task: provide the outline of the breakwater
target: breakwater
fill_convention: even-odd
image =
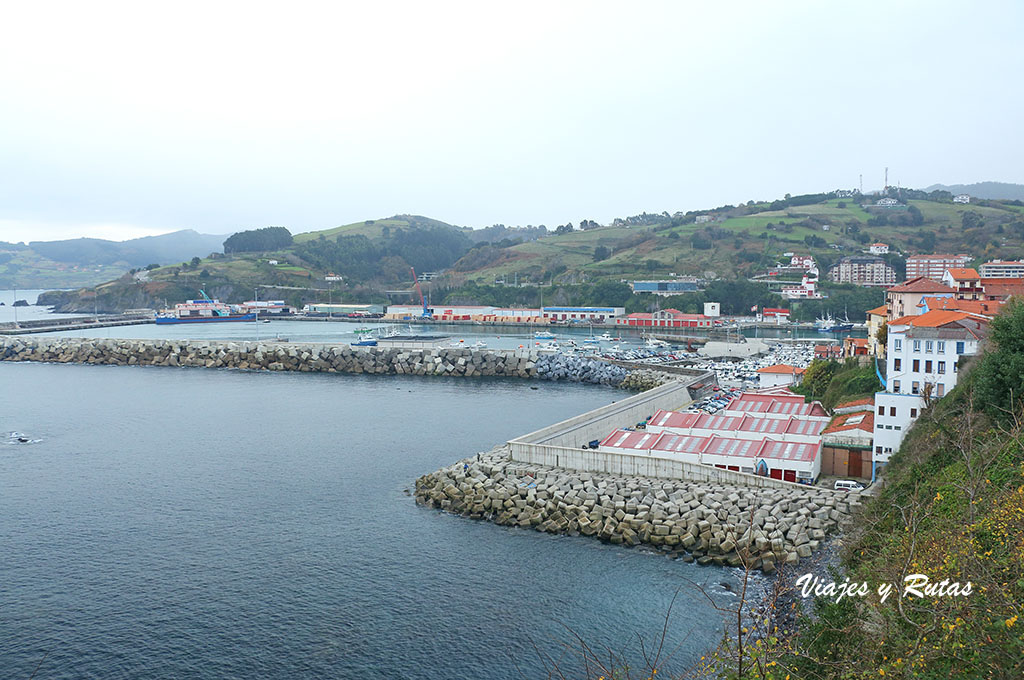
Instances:
[[[632,371],[597,360],[526,350],[495,350],[460,348],[409,349],[350,346],[346,344],[177,340],[93,339],[80,338],[0,338],[0,360],[123,365],[220,368],[253,370],[475,377],[497,376],[569,381],[619,386],[637,390],[648,389],[673,378],[652,370]]]
[[[607,542],[631,546],[645,545],[702,565],[745,566],[772,574],[783,565],[790,569],[812,555],[828,535],[846,522],[860,502],[860,493],[840,494],[822,488],[754,488],[641,477],[626,477],[569,470],[512,461],[507,444],[417,479],[414,494],[418,503],[466,517],[550,533],[591,536]]]

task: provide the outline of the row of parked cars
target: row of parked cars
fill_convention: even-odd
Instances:
[[[687,411],[691,413],[707,413],[712,414],[724,408],[735,397],[739,396],[742,392],[739,388],[728,388],[721,389],[697,402],[691,404]]]

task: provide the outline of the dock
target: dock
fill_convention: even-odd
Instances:
[[[0,335],[22,335],[60,331],[78,330],[148,324],[154,323],[153,315],[128,315],[120,314],[103,316],[36,319],[17,322],[9,322],[0,324]]]

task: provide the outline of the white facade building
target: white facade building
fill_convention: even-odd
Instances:
[[[984,262],[979,269],[979,273],[982,278],[1019,278],[1024,277],[1024,261],[997,261]]]
[[[878,255],[887,254],[889,251],[889,246],[884,243],[874,243],[869,246],[869,252],[874,255]]]
[[[899,448],[907,431],[929,403],[948,394],[957,384],[959,358],[977,354],[980,342],[987,331],[988,318],[964,312],[937,310],[916,316],[893,319],[888,325],[886,391],[875,393],[875,430],[873,460],[875,464],[886,463]]]
[[[969,204],[971,199],[970,195],[966,194],[958,194],[953,197],[953,202],[960,204]]]

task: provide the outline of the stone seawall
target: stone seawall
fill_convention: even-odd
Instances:
[[[797,487],[756,489],[637,477],[618,477],[512,462],[506,445],[422,477],[416,481],[415,498],[418,503],[463,516],[544,532],[597,537],[604,541],[631,546],[645,545],[700,564],[739,566],[745,564],[770,574],[783,565],[792,568],[817,550],[827,535],[848,521],[854,508],[860,504],[860,494],[839,495],[826,490]]]
[[[449,348],[405,350],[395,348],[355,347],[345,344],[162,340],[60,338],[45,337],[25,338],[0,338],[0,360],[69,363],[218,368],[252,370],[447,376],[493,376],[561,380],[620,386],[634,390],[648,389],[673,378],[655,371],[631,372],[601,361],[526,350],[474,350],[466,348]]]

